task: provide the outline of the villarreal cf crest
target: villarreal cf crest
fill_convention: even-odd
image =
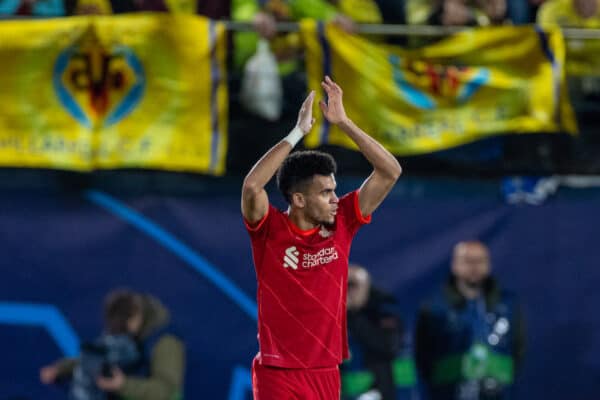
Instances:
[[[489,69],[464,66],[439,65],[421,60],[405,58],[395,55],[389,55],[389,61],[393,68],[393,75],[394,81],[405,101],[415,107],[421,109],[434,109],[440,106],[456,106],[466,102],[483,86],[491,79]]]
[[[131,49],[117,42],[104,43],[98,35],[93,24],[87,30],[59,55],[54,66],[53,77],[54,88],[59,101],[71,116],[84,126],[91,129],[106,127],[116,123],[124,118],[134,110],[144,95],[145,79],[144,69],[141,62]]]

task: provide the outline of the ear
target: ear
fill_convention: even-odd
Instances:
[[[303,194],[299,192],[296,192],[292,194],[291,199],[291,205],[295,207],[296,208],[303,209],[306,205],[306,203],[305,198]]]

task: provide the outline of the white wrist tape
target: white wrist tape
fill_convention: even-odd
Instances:
[[[283,139],[283,140],[289,143],[292,147],[292,148],[296,146],[300,140],[304,137],[304,134],[301,129],[297,126]]]

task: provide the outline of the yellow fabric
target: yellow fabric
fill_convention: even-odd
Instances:
[[[225,60],[225,27],[221,24],[214,25],[215,45],[210,46],[210,20],[201,17],[160,14],[134,14],[108,17],[76,17],[65,19],[26,21],[10,21],[0,24],[0,88],[0,104],[4,104],[0,122],[0,165],[87,170],[98,168],[148,168],[195,171],[216,174],[223,174],[226,148],[227,100]]]
[[[438,7],[439,0],[406,0],[406,11],[407,23],[419,25],[427,24],[430,17]],[[478,26],[488,26],[491,22],[486,14],[473,3],[469,6],[473,13]]]
[[[600,6],[597,14],[593,17],[584,19],[578,15],[573,7],[572,0],[549,0],[542,5],[538,13],[537,23],[543,26],[554,26],[556,25],[564,27],[600,29]],[[567,39],[567,74],[575,76],[600,76],[600,39]]]
[[[358,23],[381,23],[383,20],[379,9],[376,3],[372,0],[340,0],[338,6],[341,13],[351,18]]]
[[[563,70],[559,67],[564,61],[564,43],[560,31],[552,30],[547,33],[548,43],[556,61],[555,69],[544,52],[540,38],[533,27],[508,27],[488,28],[462,32],[435,44],[416,50],[407,50],[394,46],[371,43],[357,36],[349,36],[330,24],[325,30],[326,47],[313,21],[302,21],[301,30],[307,51],[306,60],[309,88],[317,91],[316,103],[324,97],[320,82],[327,70],[325,61],[330,60],[330,74],[343,87],[346,110],[350,118],[396,155],[420,154],[448,148],[500,133],[515,132],[551,132],[564,131],[575,133],[577,129],[572,109],[566,95]],[[316,125],[304,141],[307,146],[314,147],[325,143],[355,148],[354,143],[336,127],[327,130],[321,114],[317,113]]]

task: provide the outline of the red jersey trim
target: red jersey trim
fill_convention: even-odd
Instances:
[[[244,222],[245,225],[248,230],[254,232],[258,231],[265,222],[266,221],[269,214],[270,208],[269,206],[266,213],[261,220],[255,223],[251,223],[247,221],[245,217],[243,218]]]
[[[368,224],[370,223],[372,219],[372,215],[364,216],[363,217],[362,213],[360,209],[359,198],[359,191],[354,192],[356,193],[354,197],[354,207],[356,216],[358,220],[361,224]]]
[[[286,214],[286,220],[289,226],[293,232],[301,236],[306,237],[307,237],[314,234],[320,230],[321,229],[320,225],[313,228],[307,230],[303,230],[301,229],[293,223],[289,217],[290,216]]]

